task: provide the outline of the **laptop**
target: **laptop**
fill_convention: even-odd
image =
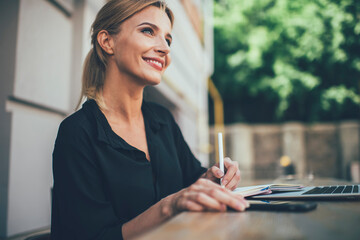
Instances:
[[[360,199],[360,193],[359,189],[360,185],[358,184],[354,184],[352,185],[342,185],[320,186],[308,186],[296,191],[287,192],[285,191],[274,191],[270,194],[256,195],[249,198],[251,199],[289,199],[293,200],[298,199],[317,199],[321,200],[342,199]]]

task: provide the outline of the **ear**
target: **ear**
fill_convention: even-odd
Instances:
[[[112,36],[105,30],[101,30],[97,35],[97,40],[100,46],[107,54],[112,55],[114,54],[113,48],[114,46],[114,42]]]

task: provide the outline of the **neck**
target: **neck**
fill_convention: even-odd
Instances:
[[[142,118],[142,113],[141,109],[143,98],[143,94],[144,86],[139,86],[136,81],[130,77],[120,73],[119,71],[111,71],[115,68],[108,67],[104,84],[103,89],[103,96],[106,107],[103,111],[108,118],[112,119],[114,118],[131,123],[140,118]]]

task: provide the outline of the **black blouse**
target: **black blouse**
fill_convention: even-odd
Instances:
[[[55,240],[60,239],[122,239],[122,225],[135,217],[163,198],[190,185],[198,179],[206,170],[194,156],[185,141],[178,126],[169,111],[159,105],[152,103],[143,102],[142,109],[150,158],[150,163],[146,158],[145,153],[130,145],[115,133],[98,107],[95,101],[90,100],[85,103],[81,109],[64,120],[60,125],[53,154],[53,169],[54,183],[53,192],[51,238]]]

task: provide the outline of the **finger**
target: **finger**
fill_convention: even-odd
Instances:
[[[221,210],[214,209],[210,208],[203,208],[207,211],[209,211],[213,212],[217,211],[224,212],[227,210],[227,206],[225,204],[221,203],[219,203],[221,206]]]
[[[212,189],[217,189],[220,191],[228,191],[220,186],[219,184],[215,184],[215,183],[207,179],[200,178],[193,184],[187,188],[187,190],[184,195],[185,197],[189,198],[189,194],[193,197],[189,199],[194,199],[194,197],[200,197],[196,195],[193,194],[201,192],[207,194]],[[226,205],[222,203],[212,202],[210,199],[210,202],[200,202],[205,205],[203,205],[204,209],[211,210],[215,210],[226,211]]]
[[[247,208],[251,205],[250,204],[242,195],[235,194],[233,195],[236,195],[237,199],[242,202],[246,205],[246,209]]]
[[[202,178],[205,178],[217,183],[219,183],[219,180],[224,174],[218,167],[214,165],[215,166],[213,166],[207,170],[205,174],[204,174]]]
[[[222,190],[216,189],[210,189],[208,193],[208,195],[219,202],[228,206],[236,210],[240,211],[244,211],[248,204],[244,200],[243,198],[240,198],[236,196],[236,195],[225,189],[220,189]]]
[[[237,187],[240,180],[240,172],[241,171],[237,170],[234,175],[232,179],[230,181],[225,187],[228,189],[233,190]]]
[[[205,179],[199,179],[195,184],[191,185],[188,189],[188,191],[201,191],[214,198],[221,203],[231,207],[237,210],[243,210],[244,207],[248,207],[249,205],[247,201],[240,195],[235,194],[233,193],[229,190],[225,188],[222,188],[220,185],[216,184],[209,180]],[[241,206],[236,206],[238,205],[243,205]],[[218,195],[219,193],[220,191],[220,195]]]
[[[194,191],[202,191],[206,188],[207,189],[213,189],[226,190],[230,192],[230,191],[224,188],[218,184],[213,182],[212,181],[208,179],[200,178],[194,184],[189,187],[189,189],[192,189]]]
[[[227,170],[225,175],[222,181],[223,185],[225,185],[226,186],[233,178],[238,170],[238,163],[230,160],[230,158],[225,158],[224,161],[225,166]]]
[[[208,187],[213,188],[220,188],[221,190],[221,186],[219,184],[215,183],[212,181],[208,179],[203,178],[199,178],[195,183],[196,184],[194,184],[189,187],[196,186]]]
[[[203,211],[204,209],[205,208],[201,205],[197,203],[186,198],[184,198],[178,202],[178,209],[182,210],[191,211]]]
[[[220,168],[216,166],[212,166],[210,169],[211,172],[214,177],[219,178],[223,177],[224,173],[224,172],[220,170]]]
[[[211,197],[203,192],[191,192],[193,193],[189,194],[188,199],[195,202],[200,205],[210,210],[224,211],[226,210],[225,206],[215,199]]]

